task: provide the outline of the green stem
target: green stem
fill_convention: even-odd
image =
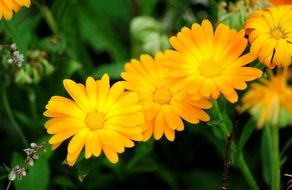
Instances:
[[[7,95],[7,93],[4,85],[1,85],[1,90],[3,105],[6,112],[10,121],[16,132],[19,136],[25,147],[28,147],[29,145],[29,144],[24,135],[19,125],[15,119],[13,115],[13,113],[11,109]]]
[[[224,122],[224,119],[220,109],[217,101],[215,100],[213,100],[212,103],[213,103],[213,107],[215,112],[215,115],[218,117],[219,121],[219,125],[221,130],[225,137],[228,137],[230,134],[229,130],[228,129],[228,128]]]
[[[42,14],[48,25],[53,33],[54,34],[58,34],[59,32],[58,26],[53,16],[51,11],[50,10],[44,3],[40,3],[36,1],[34,1],[36,5],[40,10]]]
[[[257,183],[254,178],[244,158],[243,154],[241,154],[238,158],[237,162],[239,167],[243,173],[243,174],[247,181],[251,190],[260,190],[259,185],[258,187]]]
[[[277,127],[273,127],[269,126],[271,137],[270,157],[271,159],[271,190],[280,190],[280,165],[279,146],[279,128]]]

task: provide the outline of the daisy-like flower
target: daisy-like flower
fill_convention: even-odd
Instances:
[[[292,4],[292,1],[290,0],[270,0],[268,1],[274,5],[279,5]]]
[[[246,32],[249,37],[249,41],[251,45],[250,51],[257,56],[261,63],[272,69],[276,66],[284,67],[290,65],[292,61],[292,6],[287,5],[285,6],[278,6],[272,7],[265,9],[256,11],[249,16],[245,22],[244,27]]]
[[[263,73],[258,69],[245,66],[256,58],[249,53],[240,57],[240,56],[247,46],[247,39],[244,38],[244,31],[237,32],[234,30],[223,24],[219,24],[214,33],[212,25],[208,20],[204,20],[201,25],[197,24],[193,24],[191,29],[185,27],[174,37],[170,37],[170,42],[176,51],[172,50],[166,51],[166,56],[168,60],[164,62],[165,66],[171,69],[170,76],[180,79],[180,83],[188,88],[188,93],[193,94],[198,93],[205,97],[210,97],[214,99],[217,99],[221,93],[224,95],[229,102],[233,103],[238,101],[238,96],[235,89],[242,90],[247,87],[246,81],[250,81],[260,77]]]
[[[52,145],[52,149],[56,149],[63,141],[73,136],[68,145],[67,163],[71,166],[75,163],[83,147],[85,147],[85,158],[89,158],[92,156],[98,157],[102,151],[110,162],[114,163],[118,162],[118,153],[124,152],[125,147],[134,147],[133,140],[138,141],[142,139],[142,130],[140,126],[144,120],[144,114],[141,112],[142,106],[138,104],[139,99],[137,93],[133,92],[127,93],[124,92],[124,86],[121,81],[116,83],[110,87],[108,74],[106,74],[99,80],[95,81],[92,77],[88,77],[86,81],[86,85],[78,84],[71,80],[65,79],[63,83],[66,90],[74,100],[59,96],[53,96],[48,103],[44,115],[51,118],[46,122],[45,127],[48,133],[53,135],[48,142]]]
[[[125,87],[131,91],[137,92],[139,96],[141,106],[142,104],[145,117],[145,122],[143,126],[144,132],[144,141],[148,140],[153,135],[156,140],[159,140],[162,136],[164,134],[168,140],[173,141],[175,138],[175,130],[180,131],[184,129],[183,119],[191,123],[196,124],[200,121],[207,121],[211,118],[201,109],[206,109],[211,107],[211,103],[205,99],[200,97],[193,101],[191,97],[186,94],[185,89],[174,80],[169,77],[169,69],[165,68],[161,63],[164,58],[163,54],[160,52],[156,54],[155,59],[148,55],[143,55],[140,57],[140,61],[134,59],[125,65],[125,71],[121,75],[125,80]]]
[[[14,12],[18,12],[21,7],[26,6],[24,7],[29,7],[31,3],[31,1],[29,0],[0,0],[0,20],[1,20],[3,16],[6,20],[11,20],[12,17]]]
[[[250,113],[258,119],[257,126],[258,128],[262,128],[267,123],[277,127],[279,123],[279,119],[281,119],[281,112],[283,108],[285,112],[292,113],[292,87],[287,84],[287,73],[281,73],[274,76],[270,74],[270,79],[268,80],[262,78],[260,83],[253,83],[250,88],[244,96],[242,100],[243,106],[239,109],[242,111],[249,110]]]

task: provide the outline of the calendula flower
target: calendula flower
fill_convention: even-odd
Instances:
[[[250,88],[244,96],[242,100],[243,106],[239,109],[242,111],[249,110],[250,113],[257,118],[258,122],[257,123],[257,127],[260,128],[264,126],[265,124],[269,124],[273,126],[278,126],[280,118],[281,110],[282,108],[286,112],[292,113],[292,88],[287,83],[287,73],[281,73],[274,76],[271,74],[269,80],[261,78],[261,83],[253,83]]]
[[[208,20],[204,20],[201,25],[197,24],[193,24],[191,29],[185,27],[174,37],[170,37],[170,42],[176,51],[172,50],[166,51],[166,56],[168,60],[164,62],[165,66],[171,69],[170,76],[180,79],[180,83],[188,88],[188,93],[192,94],[199,93],[205,97],[211,97],[216,100],[222,92],[228,101],[233,103],[238,101],[238,96],[235,89],[242,90],[247,87],[246,81],[254,80],[262,75],[262,71],[255,68],[245,66],[256,58],[249,53],[241,56],[247,45],[247,39],[244,38],[244,31],[237,32],[234,30],[223,24],[219,24],[214,33],[212,25]]]
[[[117,153],[123,153],[125,147],[134,147],[133,140],[138,141],[142,139],[142,130],[140,126],[143,122],[145,115],[141,112],[142,106],[138,104],[138,96],[135,92],[124,93],[124,85],[120,82],[115,83],[111,88],[109,82],[109,77],[106,73],[100,80],[95,81],[92,77],[88,77],[86,81],[86,85],[78,84],[71,80],[65,79],[63,83],[66,90],[74,100],[59,96],[53,96],[48,103],[44,115],[51,118],[46,122],[45,127],[48,133],[53,135],[48,142],[52,145],[52,149],[56,149],[63,141],[73,136],[68,145],[67,163],[71,166],[75,163],[83,147],[85,147],[85,158],[89,158],[92,156],[98,157],[102,151],[110,162],[114,163],[118,162],[118,157]]]
[[[268,1],[274,5],[279,5],[292,4],[292,1],[290,0],[270,0]]]
[[[193,101],[191,97],[186,94],[185,89],[181,86],[173,79],[169,77],[169,69],[163,67],[161,63],[164,58],[163,54],[160,52],[156,54],[155,59],[148,55],[143,55],[140,57],[140,61],[134,59],[125,65],[125,71],[121,75],[125,80],[125,87],[130,90],[138,93],[140,100],[140,104],[142,105],[145,116],[145,122],[143,126],[144,130],[144,141],[148,140],[153,135],[156,140],[159,140],[162,136],[164,134],[168,140],[173,141],[175,137],[175,130],[180,131],[184,130],[184,125],[182,119],[194,124],[199,123],[199,121],[207,121],[211,118],[201,109],[206,109],[211,107],[210,102],[205,99],[200,97]]]
[[[285,5],[287,6],[278,6],[272,7],[265,9],[256,11],[249,16],[245,22],[244,27],[246,32],[249,37],[249,41],[251,45],[250,51],[257,56],[261,63],[262,63],[271,69],[277,66],[285,67],[291,64],[292,54],[292,6]]]
[[[31,3],[31,1],[29,0],[0,0],[0,21],[3,17],[7,20],[11,20],[12,17],[15,12],[18,12],[21,7],[26,6],[24,7],[29,7]]]

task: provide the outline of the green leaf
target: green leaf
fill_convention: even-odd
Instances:
[[[34,189],[41,190],[45,190],[48,188],[49,180],[50,169],[49,168],[48,160],[40,154],[40,155],[39,159],[35,161],[33,166],[28,169],[27,175],[22,178],[22,180],[15,180],[14,183],[16,190],[30,190]],[[24,161],[24,157],[22,157],[19,153],[15,152],[14,151],[12,158],[12,166],[20,165],[21,166]]]
[[[271,137],[270,130],[267,128],[270,126],[264,126],[262,131],[261,146],[261,153],[263,172],[263,178],[266,184],[270,185],[271,183],[271,158],[270,154],[271,146]]]
[[[56,176],[53,180],[53,184],[54,184],[61,187],[65,188],[69,188],[74,189],[75,186],[73,181],[69,178],[65,176]]]
[[[26,55],[26,52],[29,47],[30,44],[35,37],[35,33],[34,31],[36,27],[40,20],[40,16],[31,17],[25,18],[27,19],[22,19],[18,13],[15,18],[8,22],[6,21],[3,22],[5,28],[12,39],[13,42],[17,44],[18,49],[22,54]]]
[[[156,5],[157,5],[158,1],[159,0],[141,0],[140,3],[141,3],[140,7],[141,11],[140,9],[140,15],[152,15],[154,13]]]
[[[111,63],[102,65],[98,67],[91,73],[96,79],[101,78],[102,75],[106,73],[109,75],[112,80],[118,80],[122,77],[120,75],[123,70],[124,70],[124,66],[123,63],[119,62],[115,62],[117,63]]]
[[[111,24],[109,18],[105,15],[100,12],[98,12],[91,7],[87,6],[84,3],[84,6],[80,6],[79,12],[80,18],[80,23],[81,35],[84,41],[90,45],[93,49],[98,51],[105,50],[109,52],[113,58],[117,61],[122,61],[127,58],[127,54],[126,49],[118,38],[117,33]]]
[[[153,156],[153,151],[154,141],[155,140],[151,139],[146,142],[137,144],[135,149],[135,153],[131,160],[128,162],[127,163],[125,167],[127,172],[145,172],[154,171],[158,169],[158,166],[156,162],[155,163],[155,159]]]
[[[250,137],[255,129],[256,124],[253,118],[250,118],[246,124],[245,125],[240,136],[239,142],[238,145],[238,153],[241,154],[245,145],[247,141]]]

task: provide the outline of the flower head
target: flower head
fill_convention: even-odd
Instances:
[[[66,90],[74,100],[59,96],[53,96],[48,103],[44,115],[51,118],[45,125],[48,133],[54,135],[48,140],[54,150],[65,140],[73,136],[69,143],[68,148],[67,161],[70,166],[74,165],[82,149],[85,145],[85,158],[90,158],[92,155],[98,157],[102,150],[110,162],[114,163],[118,162],[118,157],[117,153],[123,153],[125,147],[134,147],[133,139],[137,141],[142,139],[142,131],[140,125],[143,123],[144,115],[141,111],[142,106],[138,104],[138,96],[135,92],[125,93],[123,84],[119,81],[110,87],[108,74],[106,74],[99,80],[95,81],[92,77],[88,77],[86,81],[86,85],[81,84],[77,84],[73,81],[68,79],[64,79],[64,86]]]
[[[277,66],[284,67],[291,64],[292,60],[292,6],[285,5],[287,6],[278,6],[272,7],[265,9],[256,11],[249,16],[244,25],[245,31],[249,37],[249,41],[251,45],[250,51],[259,58],[260,62],[262,63],[271,69]]]
[[[14,12],[18,12],[19,10],[22,6],[29,7],[31,3],[31,0],[0,0],[0,20],[1,20],[3,16],[6,20],[11,20],[12,17]]]
[[[209,121],[209,116],[201,109],[210,108],[211,106],[210,102],[205,99],[200,97],[193,101],[190,96],[187,95],[183,87],[178,84],[177,81],[169,77],[169,69],[165,68],[161,63],[164,58],[163,54],[160,52],[156,54],[155,59],[154,59],[148,55],[143,55],[140,57],[140,61],[134,59],[125,65],[125,71],[121,75],[125,80],[125,87],[130,90],[137,92],[140,98],[140,103],[143,107],[143,110],[145,114],[145,122],[143,126],[144,130],[144,141],[148,140],[153,135],[156,140],[160,139],[164,133],[168,140],[173,141],[175,137],[175,130],[180,131],[184,130],[184,125],[182,119],[194,124],[199,123],[199,121]]]
[[[191,29],[185,27],[178,33],[176,37],[171,37],[170,42],[176,51],[170,50],[165,52],[168,60],[164,62],[164,66],[171,68],[170,76],[180,79],[181,85],[186,85],[190,94],[198,93],[205,97],[212,97],[213,99],[217,99],[221,93],[225,96],[227,100],[233,103],[238,101],[238,96],[235,89],[242,90],[247,87],[246,81],[251,81],[261,76],[263,72],[258,69],[244,66],[255,59],[255,57],[248,53],[240,57],[240,56],[247,46],[247,41],[244,37],[244,31],[237,32],[231,29],[227,26],[223,24],[219,24],[214,34],[212,25],[208,20],[204,20],[201,25],[197,24],[193,24]]]
[[[242,111],[249,110],[253,116],[258,117],[258,121],[257,126],[259,128],[263,127],[267,123],[273,126],[278,126],[281,113],[284,108],[284,112],[292,113],[292,87],[287,84],[287,73],[281,73],[274,76],[271,75],[269,80],[263,79],[261,83],[253,83],[251,87],[244,96],[242,100],[243,106],[239,109]]]

